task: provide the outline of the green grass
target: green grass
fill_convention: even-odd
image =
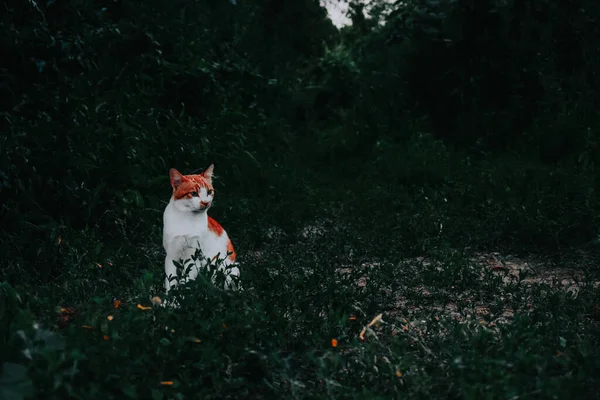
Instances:
[[[444,239],[431,240],[425,247],[425,260],[401,257],[401,244],[376,229],[367,232],[361,225],[323,225],[327,234],[306,238],[294,231],[256,247],[239,248],[244,290],[239,292],[223,292],[200,278],[178,293],[181,309],[152,307],[150,296],[161,295],[162,253],[157,241],[141,249],[109,247],[83,263],[85,252],[94,249],[94,238],[78,249],[67,249],[74,244],[61,241],[69,263],[61,275],[43,286],[13,288],[3,283],[0,310],[3,320],[12,323],[2,329],[9,340],[2,350],[5,363],[0,381],[2,390],[33,394],[34,398],[165,398],[516,398],[571,398],[573,393],[591,399],[600,388],[597,372],[600,367],[600,324],[586,316],[598,301],[598,292],[590,283],[599,276],[592,268],[576,296],[544,284],[532,285],[519,280],[503,283],[501,274],[470,260],[469,254],[452,248]],[[79,313],[64,330],[57,329],[61,307],[74,306]],[[383,320],[369,328],[361,341],[360,332],[381,312]],[[505,323],[498,319],[508,307],[515,315]],[[490,314],[476,315],[475,306],[486,306]],[[245,234],[231,223],[230,233]],[[24,382],[10,381],[11,376],[24,378]],[[114,298],[123,302],[115,309]],[[114,254],[109,263],[104,254]],[[388,243],[387,251],[378,243]]]
[[[372,162],[344,167],[333,158],[330,170],[291,158],[281,165],[261,170],[261,186],[246,192],[228,183],[227,176],[216,182],[220,197],[210,214],[222,223],[233,240],[241,263],[243,291],[225,293],[201,278],[175,293],[181,306],[178,310],[154,306],[151,297],[162,296],[164,250],[161,245],[162,183],[148,184],[156,206],[137,201],[118,200],[126,208],[106,210],[92,225],[70,223],[28,226],[30,236],[4,235],[2,243],[13,257],[4,260],[0,301],[2,371],[0,377],[0,394],[10,399],[28,397],[64,399],[149,398],[155,399],[218,398],[429,398],[571,398],[573,393],[592,398],[600,388],[600,323],[589,316],[599,302],[596,233],[599,204],[591,175],[573,165],[549,166],[514,154],[474,160],[426,135],[416,135],[404,143],[390,143],[372,152]],[[542,255],[545,261],[536,273],[550,273],[555,266],[572,265],[583,272],[577,292],[568,292],[557,284],[507,278],[508,269],[494,269],[472,259],[477,251],[499,251],[503,254]],[[65,328],[59,326],[69,306],[78,311]],[[383,319],[370,327],[370,322],[381,313]],[[38,246],[37,258],[31,253],[32,243]]]
[[[26,253],[4,265],[0,302],[2,371],[0,389],[6,398],[151,398],[155,399],[188,398],[416,398],[571,398],[573,393],[592,398],[600,388],[600,322],[589,316],[600,302],[597,246],[593,240],[599,207],[590,176],[572,166],[556,168],[513,155],[473,160],[426,135],[417,135],[405,144],[388,143],[369,164],[325,170],[293,161],[262,171],[266,189],[241,193],[224,179],[216,181],[220,196],[212,213],[232,236],[242,267],[242,292],[223,292],[201,278],[174,293],[182,307],[175,309],[154,306],[150,298],[162,295],[164,253],[161,244],[161,208],[130,202],[127,211],[108,210],[95,225],[78,229],[71,224],[43,226],[37,238],[43,258],[31,265]],[[545,260],[533,275],[570,265],[581,271],[577,292],[568,292],[556,282],[531,282],[525,272],[517,279],[507,279],[508,269],[495,269],[472,258],[478,250],[525,255],[537,252]],[[22,250],[22,237],[5,235],[3,245]],[[78,311],[65,328],[58,327],[68,306]],[[370,327],[370,322],[381,313],[383,319]]]

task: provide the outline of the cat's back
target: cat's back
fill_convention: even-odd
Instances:
[[[229,261],[234,262],[236,258],[236,254],[232,243],[223,227],[215,220],[212,217],[208,216],[208,232],[210,233],[207,238],[208,239],[206,244],[208,252],[216,254],[218,253],[222,256],[229,254],[227,258]]]

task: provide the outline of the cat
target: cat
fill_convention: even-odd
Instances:
[[[191,266],[187,277],[183,277],[182,282],[196,279],[200,268],[207,267],[208,259],[211,263],[221,260],[219,267],[226,275],[226,288],[234,288],[233,276],[239,277],[240,272],[236,262],[236,254],[232,243],[225,231],[219,223],[206,214],[211,206],[215,193],[212,183],[214,166],[212,163],[203,173],[196,175],[183,175],[175,169],[171,169],[169,173],[170,181],[173,191],[170,201],[166,207],[163,216],[163,245],[166,252],[165,265],[165,289],[166,293],[177,284],[177,279],[173,279],[177,274],[177,268],[174,262],[185,262],[185,267]],[[196,260],[189,261],[199,249],[202,256]]]

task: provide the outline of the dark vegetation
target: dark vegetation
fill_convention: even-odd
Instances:
[[[0,18],[0,352],[0,399],[43,398],[63,399],[392,398],[595,398],[600,389],[600,325],[588,315],[599,301],[597,261],[600,206],[599,179],[600,2],[590,0],[474,1],[465,0],[351,4],[353,25],[338,32],[316,0],[159,1],[15,0],[3,2]],[[242,267],[243,292],[223,293],[201,279],[191,284],[180,309],[151,308],[150,297],[163,294],[162,211],[170,195],[167,171],[173,166],[186,174],[199,171],[215,162],[217,197],[211,215],[223,224],[233,239]],[[543,255],[560,264],[585,251],[585,276],[576,295],[545,284],[503,283],[502,276],[469,261],[473,251],[494,251]],[[481,321],[471,319],[473,303],[485,304],[491,312]],[[490,323],[508,306],[515,314],[509,324]],[[380,312],[384,322],[370,326],[363,341],[358,333]],[[459,320],[438,309],[453,303],[463,316]],[[425,255],[431,264],[414,260]]]

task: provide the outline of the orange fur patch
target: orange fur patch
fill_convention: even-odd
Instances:
[[[236,254],[232,243],[231,240],[229,240],[227,246],[227,252],[230,253],[228,257],[231,260],[229,261],[235,262],[236,256]]]
[[[223,234],[224,230],[221,225],[208,215],[208,229],[212,232],[216,234],[217,236],[221,236]]]
[[[200,188],[205,188],[208,190],[214,190],[210,179],[208,179],[202,174],[198,175],[180,175],[181,182],[177,185],[175,185],[172,179],[173,192],[173,196],[175,199],[188,198],[192,197],[191,192],[199,192]]]

